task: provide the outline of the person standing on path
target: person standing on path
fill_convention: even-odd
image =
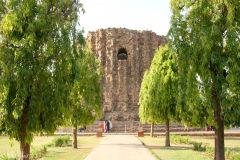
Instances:
[[[110,127],[110,123],[107,119],[105,122],[106,126],[106,132],[109,133]]]

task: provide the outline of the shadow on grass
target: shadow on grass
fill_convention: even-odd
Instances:
[[[240,137],[226,137],[223,139],[228,140],[240,140]]]
[[[162,160],[159,156],[152,151],[150,150],[153,155],[155,156],[157,160]]]
[[[238,152],[240,152],[240,148],[238,148],[228,147],[227,150]]]
[[[65,153],[66,151],[67,150],[71,149],[76,150],[82,149],[80,150],[85,149],[92,149],[95,147],[90,145],[89,146],[83,145],[78,145],[78,148],[73,148],[72,146],[58,147],[52,147],[57,150],[51,150],[52,152]],[[60,151],[62,150],[66,150],[64,151]]]
[[[173,146],[169,147],[161,146],[157,146],[145,145],[146,148],[150,149],[154,149],[169,150],[188,150],[193,148],[189,146],[190,147],[184,146]]]
[[[78,153],[82,152],[86,153],[85,152],[93,149],[93,146],[84,146],[78,145],[78,148],[68,147],[55,147],[50,149],[52,150],[48,150],[46,155],[44,155],[43,159],[48,159],[52,160],[53,159],[55,160],[60,158],[63,159],[62,157],[65,157],[66,157],[67,153],[70,157],[72,153],[73,154],[76,155]],[[64,158],[65,160],[67,158]],[[79,156],[81,156],[80,154]]]
[[[50,158],[54,157],[58,154],[63,154],[66,152],[60,151],[47,151],[47,154],[43,156],[45,157],[43,158]]]
[[[168,147],[162,146],[158,146],[154,145],[156,146],[146,145],[144,146],[149,149],[151,153],[155,156],[157,160],[162,160],[161,156],[160,158],[159,155],[154,152],[153,153],[153,149],[159,149],[163,150],[176,151],[191,150],[192,150],[192,147],[188,146],[190,147],[184,146],[174,146]]]
[[[93,149],[95,147],[93,146],[78,146],[77,150],[78,149]]]
[[[198,138],[203,139],[214,140],[214,136],[193,136],[190,138],[195,139],[200,139]],[[225,140],[240,140],[240,137],[237,137],[232,136],[228,137],[224,137]]]

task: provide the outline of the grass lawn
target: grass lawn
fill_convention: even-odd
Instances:
[[[237,149],[238,147],[240,152],[240,137],[225,137],[225,147],[228,148],[235,148]],[[213,147],[214,147],[214,137],[210,137],[212,136],[208,137],[204,136],[205,137],[190,137],[190,139],[194,141],[206,143]]]
[[[5,136],[0,136],[0,155],[6,154],[11,156],[12,157],[16,155],[19,155],[20,149],[20,147],[19,142],[18,142],[15,140],[11,140],[7,137]],[[38,148],[43,145],[50,143],[55,137],[53,136],[35,136],[33,142],[31,145],[31,150]]]
[[[74,149],[71,147],[52,147],[48,148],[48,152],[47,153],[44,157],[43,159],[46,160],[67,160],[65,159],[74,160],[83,160],[92,150],[96,145],[100,142],[101,138],[97,138],[94,136],[80,136],[82,137],[78,137],[78,149]]]
[[[140,138],[140,139],[153,154],[160,160],[212,160],[200,152],[194,151],[193,152],[192,147],[191,145],[175,144],[171,144],[171,147],[164,147],[165,142],[165,138],[163,137],[142,137],[144,138]]]
[[[161,137],[150,137],[146,136],[148,137],[139,138],[154,155],[160,160],[212,160],[212,158],[207,156],[204,152],[199,152],[191,150],[193,149],[192,145],[184,144],[171,144],[171,147],[164,147],[165,142],[165,138],[163,136]],[[229,138],[225,138],[225,147],[232,150],[239,151],[240,153],[240,138],[236,138],[233,137]],[[194,141],[201,142],[213,147],[214,145],[214,141],[213,137],[187,137],[191,140],[189,141]]]
[[[63,159],[79,160],[84,159],[99,142],[100,142],[101,138],[97,138],[94,136],[79,136],[78,139],[78,149],[74,149],[71,147],[48,147],[47,150],[47,154],[41,159],[46,160],[65,160]],[[6,154],[10,157],[15,157],[19,155],[19,144],[17,141],[13,140],[9,140],[9,138],[4,136],[0,136],[0,156]],[[57,137],[58,136],[35,136],[33,142],[31,146],[31,151],[32,151],[39,148],[44,145],[49,144],[53,139]]]

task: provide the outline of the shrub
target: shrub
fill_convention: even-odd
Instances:
[[[189,137],[182,137],[178,135],[171,135],[171,140],[173,143],[180,144],[189,144]]]
[[[196,151],[200,151],[201,152],[206,151],[206,147],[203,143],[199,142],[193,142],[195,141],[191,142],[192,145],[193,143],[193,150]]]
[[[30,159],[32,160],[36,160],[42,158],[47,152],[47,147],[45,146],[40,147],[39,149],[35,150],[33,150],[30,156]]]
[[[205,154],[210,157],[214,157],[214,148],[212,147],[206,147],[206,149]]]
[[[58,147],[62,147],[71,145],[71,141],[69,136],[61,136],[63,137],[58,137],[53,140],[53,143],[52,141],[53,146]]]

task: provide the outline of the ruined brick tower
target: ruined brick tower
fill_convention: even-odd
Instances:
[[[161,37],[150,31],[139,31],[120,28],[111,28],[107,29],[101,29],[94,32],[88,32],[87,40],[90,44],[95,55],[100,61],[104,71],[104,76],[102,80],[102,105],[104,113],[104,118],[114,121],[139,121],[138,112],[138,103],[140,87],[143,76],[145,70],[149,68],[154,55],[155,50],[161,45],[166,43],[165,37]]]

